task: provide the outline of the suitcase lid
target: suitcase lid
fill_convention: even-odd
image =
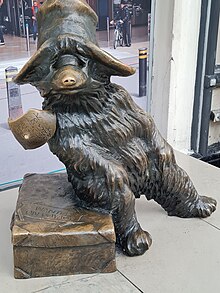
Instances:
[[[78,207],[79,203],[73,191],[71,184],[68,182],[66,173],[60,174],[29,174],[25,176],[23,183],[19,191],[19,195],[12,225],[12,241],[14,246],[43,247],[53,248],[58,247],[69,247],[95,245],[115,242],[115,237],[114,226],[112,220],[111,215],[103,213],[99,211],[93,211]]]

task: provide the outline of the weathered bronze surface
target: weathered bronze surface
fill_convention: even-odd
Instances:
[[[110,215],[85,209],[78,207],[78,202],[73,192],[71,184],[67,180],[67,174],[40,175],[38,174],[30,174],[25,177],[19,192],[19,196],[14,217],[12,223],[12,239],[14,250],[14,272],[15,278],[25,278],[84,273],[104,273],[116,271],[115,258],[115,236],[113,223]]]
[[[216,209],[216,200],[203,196],[199,196],[189,177],[176,163],[172,148],[161,136],[156,127],[152,118],[135,104],[126,90],[120,86],[110,82],[111,75],[127,76],[134,73],[133,69],[117,60],[98,47],[95,35],[97,17],[84,0],[47,0],[41,8],[38,16],[39,30],[38,50],[17,76],[15,80],[19,84],[30,83],[38,88],[44,100],[43,109],[51,112],[56,115],[57,122],[56,131],[53,137],[48,141],[50,149],[66,166],[69,180],[82,205],[95,209],[103,209],[112,214],[118,242],[121,246],[124,252],[130,256],[141,255],[148,249],[152,241],[148,232],[142,230],[137,220],[135,212],[135,198],[145,195],[148,200],[153,199],[157,202],[167,211],[169,215],[183,217],[207,217]]]
[[[30,109],[29,111],[20,117],[15,120],[9,119],[8,122],[9,126],[13,133],[16,138],[22,146],[26,149],[31,149],[39,147],[45,144],[54,134],[56,130],[56,116],[49,111],[33,109]]]

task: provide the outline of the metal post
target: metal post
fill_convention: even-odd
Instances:
[[[148,70],[148,74],[147,79],[148,77],[147,96],[147,104],[146,111],[150,113],[151,113],[152,94],[152,86],[153,66],[153,62],[154,44],[154,40],[155,22],[156,4],[156,0],[151,0],[151,15],[150,34],[150,39],[148,57],[148,64],[149,68]]]
[[[210,17],[211,5],[211,1],[207,0],[202,0],[201,5],[200,29],[199,37],[198,50],[197,62],[196,77],[194,95],[193,115],[192,119],[191,136],[191,148],[194,153],[198,154],[199,150],[200,132],[202,107],[203,97],[202,93],[204,88],[205,68],[206,62],[206,58],[208,43],[209,27]]]
[[[110,26],[109,17],[107,17],[107,38],[108,48],[110,44]]]
[[[148,42],[150,40],[150,36],[151,24],[151,13],[148,13],[148,20],[147,33],[148,37],[147,35]]]
[[[139,97],[147,96],[146,95],[147,85],[147,48],[142,48],[140,49],[139,50]]]
[[[30,51],[30,46],[29,31],[29,27],[27,21],[25,26],[26,28],[26,39],[27,51]]]
[[[212,91],[213,87],[212,82],[212,77],[214,74],[216,58],[216,53],[218,34],[219,20],[220,8],[220,4],[219,0],[213,0],[211,3],[210,18],[207,49],[206,55],[205,78],[205,84],[203,94],[203,98],[201,118],[200,136],[199,149],[199,153],[203,156],[207,156],[208,147],[209,127],[211,109],[212,97]]]
[[[16,84],[13,82],[13,78],[17,75],[18,71],[17,67],[13,67],[11,66],[5,69],[7,95],[8,104],[9,118],[13,120],[19,117],[23,114],[22,105],[21,99],[20,86]]]
[[[22,20],[23,34],[25,37],[25,19],[24,6],[23,7],[24,4],[22,0],[21,2],[22,16]],[[22,36],[22,33],[21,34]]]

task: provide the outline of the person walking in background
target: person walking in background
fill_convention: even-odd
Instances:
[[[123,3],[122,1],[120,15],[121,19],[123,22],[123,38],[125,46],[131,46],[131,33],[130,29],[131,19],[131,15],[128,6],[125,1]]]
[[[37,1],[33,1],[32,12],[33,29],[33,39],[35,43],[38,31],[37,18],[36,16],[40,6]]]
[[[3,34],[3,26],[2,15],[1,11],[2,7],[1,9],[3,2],[3,0],[0,0],[0,46],[6,45],[5,44]]]

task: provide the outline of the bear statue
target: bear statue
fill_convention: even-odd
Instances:
[[[34,148],[47,141],[51,151],[65,164],[68,176],[77,197],[86,208],[103,210],[108,212],[112,215],[118,243],[127,255],[134,256],[143,254],[152,243],[151,236],[141,228],[137,220],[135,210],[135,199],[143,195],[149,200],[153,199],[163,207],[170,216],[186,217],[206,217],[216,210],[216,201],[211,198],[199,195],[187,174],[176,163],[172,147],[164,140],[157,129],[151,116],[138,107],[124,88],[109,81],[112,75],[123,76],[128,76],[134,73],[134,68],[124,64],[98,47],[96,39],[96,32],[97,16],[85,0],[46,0],[39,10],[38,17],[38,25],[39,31],[37,51],[16,76],[15,82],[19,84],[30,83],[36,87],[44,99],[42,113],[54,116],[55,130],[41,143],[30,143],[26,137],[28,148]],[[44,127],[48,124],[46,117]]]

